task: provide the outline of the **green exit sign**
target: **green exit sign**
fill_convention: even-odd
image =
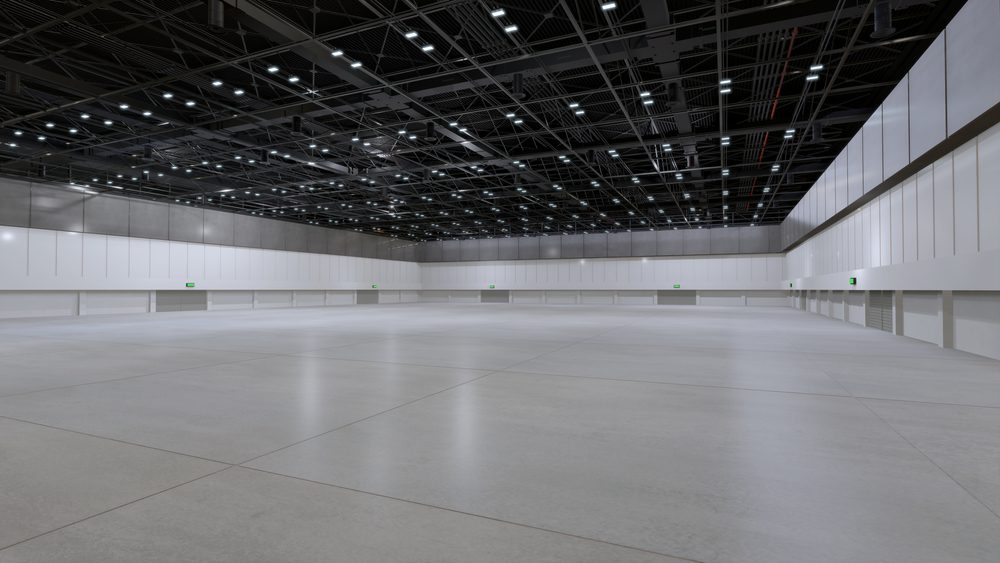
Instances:
[[[496,287],[496,285],[494,284],[489,284],[488,287],[490,289],[495,289]]]
[[[378,284],[372,284],[371,287],[373,289],[378,289]]]
[[[185,285],[186,288],[195,288],[196,286],[197,285],[193,282],[187,282]]]
[[[673,288],[676,289],[677,289],[681,288],[681,284],[673,284]]]
[[[855,277],[850,277],[849,280],[849,285],[855,286],[856,284],[857,286],[857,278]]]

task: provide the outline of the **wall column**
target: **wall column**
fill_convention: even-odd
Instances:
[[[944,348],[954,348],[954,323],[953,300],[953,291],[942,291],[940,297],[939,315],[941,328],[942,332],[941,337],[941,346]]]

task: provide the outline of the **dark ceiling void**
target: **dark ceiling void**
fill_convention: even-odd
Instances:
[[[60,183],[85,192],[110,192],[416,240],[773,224],[780,222],[964,2],[920,0],[718,1],[688,0],[140,0],[49,1],[6,0],[0,24],[0,173]]]

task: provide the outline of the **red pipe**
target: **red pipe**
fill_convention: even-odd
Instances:
[[[786,55],[786,58],[772,104],[769,120],[774,119],[781,95],[781,91],[783,83],[788,71],[792,49],[798,32],[798,27],[793,28]],[[769,139],[769,132],[766,132],[758,158],[758,165],[762,162],[767,144]],[[755,176],[750,189],[750,194],[752,196],[758,179]]]

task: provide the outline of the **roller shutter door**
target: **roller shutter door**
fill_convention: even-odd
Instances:
[[[889,291],[871,291],[869,294],[869,300],[868,307],[866,311],[866,326],[869,327],[891,332],[893,331],[893,292]]]

